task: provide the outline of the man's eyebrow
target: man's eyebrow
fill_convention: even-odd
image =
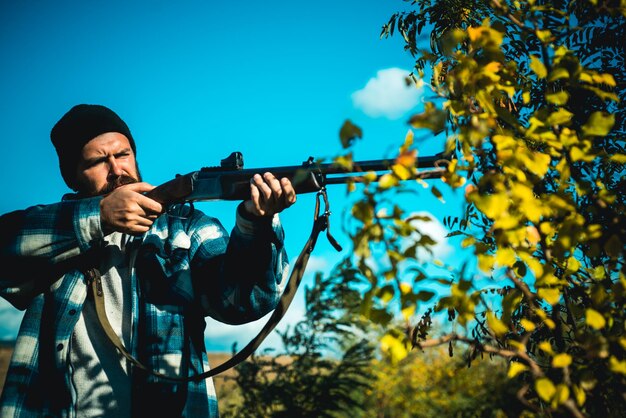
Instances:
[[[113,154],[115,155],[126,154],[131,152],[131,148],[129,147],[127,147]]]
[[[92,157],[89,157],[84,159],[85,163],[90,164],[98,163],[99,162],[104,161],[107,159],[109,154],[105,155],[101,155]],[[130,147],[128,147],[112,154],[115,156],[120,156],[118,155],[128,154],[132,151]]]

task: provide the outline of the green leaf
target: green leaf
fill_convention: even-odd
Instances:
[[[340,129],[339,135],[341,143],[343,148],[347,148],[352,145],[353,142],[358,138],[362,138],[362,132],[361,128],[353,124],[350,120],[346,120]]]
[[[409,119],[408,123],[415,128],[425,128],[429,129],[436,134],[444,130],[446,119],[446,112],[436,108],[432,102],[426,102],[424,112],[420,114],[414,115]]]
[[[436,186],[431,186],[431,189],[430,189],[433,195],[439,200],[444,203],[445,203],[445,199],[444,201],[443,195],[440,190],[435,187]]]

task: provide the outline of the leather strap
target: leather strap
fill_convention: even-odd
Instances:
[[[101,275],[97,268],[92,268],[87,271],[87,276],[95,302],[96,314],[106,335],[123,356],[135,366],[157,377],[168,380],[181,382],[198,381],[211,377],[233,367],[248,358],[260,345],[266,337],[270,334],[280,321],[286,312],[292,301],[302,280],[310,255],[316,244],[319,234],[326,229],[329,242],[340,252],[341,247],[328,231],[330,213],[325,188],[318,192],[312,231],[305,245],[294,264],[291,274],[277,306],[263,328],[245,347],[223,363],[205,372],[190,376],[183,377],[166,375],[148,368],[130,354],[111,326],[106,314]],[[320,197],[324,198],[326,208],[323,214],[319,216],[320,202]]]

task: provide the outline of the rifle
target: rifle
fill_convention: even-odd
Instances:
[[[257,173],[271,172],[278,178],[286,177],[290,180],[297,194],[316,192],[323,190],[328,185],[347,183],[349,181],[361,182],[361,177],[367,172],[373,172],[378,173],[390,170],[395,161],[391,159],[369,160],[352,163],[352,169],[335,163],[316,163],[312,156],[300,166],[285,166],[248,169],[243,169],[243,155],[239,152],[233,152],[227,158],[223,159],[219,167],[205,167],[185,175],[180,175],[148,192],[147,196],[163,204],[170,205],[181,203],[192,203],[196,201],[227,200],[247,200],[250,196],[250,179]],[[434,168],[433,170],[419,172],[415,177],[424,179],[441,177],[443,169],[438,166],[447,160],[442,152],[433,156],[419,157],[419,167]]]
[[[245,200],[250,198],[250,179],[257,173],[271,172],[278,178],[286,177],[290,180],[297,194],[316,192],[317,196],[314,218],[313,229],[308,240],[293,266],[291,274],[279,303],[263,328],[244,348],[220,365],[206,372],[186,377],[169,376],[149,369],[131,355],[113,330],[106,315],[101,279],[98,271],[94,268],[90,281],[95,302],[97,315],[106,334],[119,351],[135,366],[162,379],[181,382],[202,380],[222,372],[243,361],[253,353],[281,320],[294,297],[305,271],[309,257],[313,250],[319,234],[326,229],[329,242],[339,251],[343,250],[330,233],[329,226],[330,209],[326,191],[326,185],[341,184],[350,181],[358,182],[363,180],[363,175],[368,172],[375,172],[377,181],[381,172],[390,172],[395,161],[390,159],[355,162],[348,168],[335,163],[326,164],[316,163],[312,157],[298,166],[271,167],[254,169],[243,169],[243,155],[239,152],[232,152],[230,156],[222,160],[219,167],[205,167],[185,175],[180,175],[148,192],[147,196],[167,206],[169,215],[180,216],[174,208],[187,205],[193,210],[193,203],[199,201],[224,200]],[[414,178],[428,179],[441,177],[445,169],[439,165],[448,161],[442,153],[433,156],[421,157],[418,161],[420,166],[433,169],[418,172]],[[323,197],[325,205],[324,211],[320,216],[320,201]]]

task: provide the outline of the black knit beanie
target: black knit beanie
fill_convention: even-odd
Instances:
[[[136,149],[134,140],[127,125],[117,114],[107,107],[99,105],[79,104],[70,109],[52,128],[50,136],[58,156],[61,173],[66,184],[73,190],[77,191],[76,178],[76,171],[81,155],[83,146],[92,139],[107,132],[116,132],[125,135],[128,139],[134,154],[136,155]]]

